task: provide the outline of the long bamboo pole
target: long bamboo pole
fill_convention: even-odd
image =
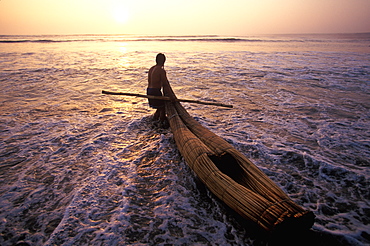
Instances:
[[[115,95],[119,95],[130,96],[146,98],[150,99],[154,99],[170,101],[171,100],[170,97],[160,96],[156,96],[140,94],[131,93],[121,92],[113,92],[102,90],[102,94]],[[194,100],[184,99],[176,99],[176,101],[181,102],[185,102],[201,104],[206,105],[211,105],[224,107],[233,108],[233,105],[223,104],[224,103],[211,102],[207,102]]]

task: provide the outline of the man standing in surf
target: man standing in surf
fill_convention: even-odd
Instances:
[[[156,65],[155,65],[149,69],[148,78],[148,82],[147,95],[162,96],[162,92],[161,89],[163,88],[164,95],[170,97],[173,102],[176,98],[176,97],[171,88],[164,69],[164,65],[166,58],[164,54],[160,53],[156,57]],[[160,121],[163,126],[168,126],[168,122],[166,117],[165,106],[165,101],[161,100],[152,99],[148,99],[150,107],[157,109],[153,117],[153,121]]]

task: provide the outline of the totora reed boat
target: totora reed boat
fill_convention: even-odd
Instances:
[[[184,107],[178,102],[166,103],[166,110],[171,129],[178,148],[186,162],[210,191],[227,205],[247,220],[254,222],[267,231],[271,232],[285,230],[302,230],[311,228],[314,222],[314,214],[300,206],[290,199],[286,193],[281,189],[264,173],[248,159],[223,139],[205,128],[192,117],[188,113]]]

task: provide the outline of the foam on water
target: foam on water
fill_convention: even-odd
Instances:
[[[178,152],[170,130],[160,130],[152,126],[149,116],[152,112],[144,99],[101,95],[101,89],[145,93],[147,73],[157,52],[165,52],[168,58],[166,68],[173,88],[180,98],[215,101],[234,104],[233,110],[201,105],[184,104],[190,113],[205,126],[224,138],[247,156],[299,204],[313,211],[316,217],[313,236],[323,244],[344,244],[361,245],[369,242],[369,183],[370,71],[368,50],[356,51],[367,46],[360,42],[330,41],[332,48],[328,48],[326,41],[297,41],[298,37],[280,42],[233,42],[206,37],[213,40],[184,42],[178,39],[169,42],[143,41],[117,42],[116,37],[100,38],[80,42],[82,37],[58,37],[80,41],[0,43],[0,80],[1,102],[0,137],[0,241],[2,245],[14,245],[21,242],[33,245],[139,245],[143,244],[264,245],[269,243],[268,239],[256,236],[250,225],[246,226],[199,183]]]

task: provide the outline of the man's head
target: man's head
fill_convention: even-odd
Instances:
[[[156,60],[157,65],[161,65],[163,66],[166,60],[166,58],[164,54],[160,53],[158,55],[157,53]]]

